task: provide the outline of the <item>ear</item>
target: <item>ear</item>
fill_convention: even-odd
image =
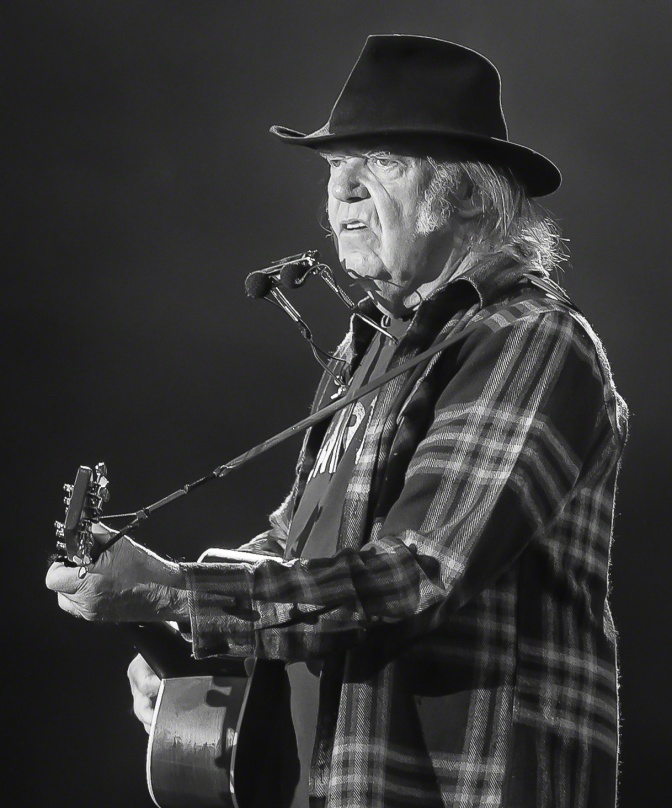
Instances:
[[[474,184],[464,177],[455,195],[455,205],[454,209],[455,213],[465,220],[471,220],[483,214],[484,208],[479,194],[477,194]]]

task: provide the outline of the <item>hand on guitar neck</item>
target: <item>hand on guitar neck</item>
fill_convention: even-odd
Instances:
[[[124,536],[85,568],[87,574],[81,575],[80,568],[61,561],[54,562],[47,573],[46,584],[48,588],[57,592],[59,605],[68,613],[91,621],[142,622],[170,621],[189,622],[187,598],[183,577],[178,565],[161,557]],[[94,523],[91,529],[96,542],[102,546],[113,533],[100,523]]]

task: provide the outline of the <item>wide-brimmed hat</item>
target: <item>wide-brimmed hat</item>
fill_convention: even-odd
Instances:
[[[561,181],[560,171],[549,159],[531,149],[510,141],[501,105],[501,85],[499,73],[493,64],[482,55],[466,47],[434,38],[406,35],[371,35],[367,41],[340,94],[325,125],[308,135],[276,124],[269,130],[284,142],[318,149],[324,146],[372,140],[420,143],[428,149],[455,155],[455,159],[473,159],[509,168],[531,196],[542,196],[556,191]]]

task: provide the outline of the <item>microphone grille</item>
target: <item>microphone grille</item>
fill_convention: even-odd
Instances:
[[[247,295],[252,298],[256,299],[264,297],[268,295],[272,288],[272,280],[268,275],[260,271],[249,273],[245,281],[245,290]]]
[[[280,280],[283,286],[287,288],[298,288],[304,284],[309,274],[310,267],[307,268],[304,263],[300,264],[290,264],[284,267],[280,273]]]

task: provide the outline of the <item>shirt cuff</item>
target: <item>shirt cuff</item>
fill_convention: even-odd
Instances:
[[[205,564],[191,563],[181,563],[180,568],[186,579],[194,657],[199,658],[220,655],[243,657],[254,657],[255,643],[255,631],[260,615],[253,609],[251,600],[252,582],[251,566],[243,563],[228,564],[210,563]]]

